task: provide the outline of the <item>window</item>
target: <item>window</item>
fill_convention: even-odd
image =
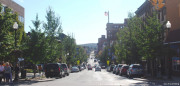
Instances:
[[[7,7],[3,6],[2,7],[1,13],[5,12],[5,8]]]
[[[172,66],[173,71],[180,71],[180,57],[173,57],[172,60],[172,65],[173,67]]]
[[[24,23],[24,18],[22,16],[18,16],[18,20],[23,23]]]

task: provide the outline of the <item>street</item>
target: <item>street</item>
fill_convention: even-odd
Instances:
[[[116,75],[110,72],[108,72],[104,69],[103,68],[101,72],[99,71],[95,72],[94,67],[93,70],[88,70],[86,69],[80,72],[74,73],[72,73],[68,76],[61,78],[55,79],[57,78],[50,78],[42,80],[34,81],[27,82],[23,84],[18,84],[21,85],[25,85],[42,86],[59,86],[57,85],[64,86],[113,86],[111,85],[116,86],[124,85],[122,86],[133,85],[147,85],[146,83],[146,79],[137,78],[131,79],[129,79],[124,76],[122,76]],[[93,54],[95,53],[91,53],[90,58],[88,61],[88,64],[94,65],[95,64],[99,64],[96,62],[94,63],[94,56]]]
[[[15,84],[14,85],[27,86],[27,85],[30,86],[30,85],[35,86],[127,86],[132,85],[130,86],[138,85],[142,86],[147,85],[169,85],[178,86],[180,83],[176,82],[158,81],[155,80],[153,81],[143,78],[136,78],[130,79],[125,76],[122,76],[116,75],[111,72],[107,72],[106,69],[102,69],[101,71],[96,71],[95,73],[95,68],[91,69],[93,70],[88,70],[87,68],[79,72],[71,73],[69,74],[71,75],[61,78],[45,78],[34,80],[28,80],[22,81],[18,83],[13,83]],[[88,60],[88,64],[91,64],[93,66],[96,64],[98,64],[98,62],[94,62],[94,53],[93,51],[90,55],[90,58]],[[9,84],[12,85],[13,85],[13,84]]]

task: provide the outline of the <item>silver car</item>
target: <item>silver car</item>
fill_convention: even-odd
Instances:
[[[73,66],[71,69],[71,73],[75,72],[79,72],[79,68],[77,66]]]
[[[144,75],[142,66],[138,64],[131,64],[129,67],[128,71],[127,69],[127,74],[129,78],[138,77],[142,77]]]
[[[101,71],[101,67],[100,66],[96,66],[95,69],[95,71]]]

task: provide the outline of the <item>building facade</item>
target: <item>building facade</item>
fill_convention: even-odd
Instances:
[[[98,53],[99,51],[103,51],[103,50],[106,45],[106,40],[105,35],[102,35],[101,38],[98,38],[98,45],[97,43],[98,49]]]
[[[164,4],[164,6],[159,10],[155,9],[155,6],[148,0],[146,0],[138,9],[135,13],[136,13],[136,15],[144,20],[148,17],[146,16],[152,16],[154,11],[158,13],[157,18],[158,18],[160,23],[163,24],[165,30],[167,21],[170,21],[171,25],[171,28],[164,33],[165,38],[164,39],[164,45],[166,45],[170,47],[173,52],[173,54],[162,57],[161,58],[160,65],[163,72],[161,73],[166,74],[168,74],[170,72],[175,75],[179,75],[180,77],[180,55],[179,51],[180,47],[180,14],[180,0],[163,0],[163,2],[157,4]],[[171,67],[172,71],[171,71],[166,67]],[[171,63],[173,64],[170,64]]]
[[[18,20],[23,23],[24,23],[25,19],[23,18],[25,17],[24,14],[24,8],[12,0],[0,0],[0,2],[2,6],[2,12],[0,13],[4,12],[6,7],[10,7],[8,8],[12,9],[12,13],[13,13],[17,12],[18,14]]]
[[[118,40],[117,36],[117,32],[119,32],[119,30],[124,28],[124,23],[107,23],[106,27],[107,35],[107,42],[108,46],[111,46],[116,42],[114,41]]]

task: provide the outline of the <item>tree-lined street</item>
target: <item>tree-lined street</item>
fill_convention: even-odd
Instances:
[[[102,70],[100,73],[99,71],[95,72],[94,67],[93,70],[88,70],[86,69],[80,72],[72,73],[67,77],[59,78],[45,78],[37,80],[27,81],[25,81],[21,83],[18,84],[23,86],[27,85],[40,86],[55,86],[59,85],[64,86],[118,86],[141,85],[139,86],[146,85],[163,85],[174,84],[175,86],[179,84],[180,84],[180,83],[171,81],[164,81],[156,80],[158,81],[153,80],[149,80],[144,78],[136,78],[130,79],[124,76],[122,76],[116,75],[111,72],[107,72],[106,69],[102,69]],[[91,54],[88,63],[92,65],[97,64],[99,63],[95,62],[94,63],[94,59],[90,59],[95,57],[94,56],[92,52]]]

